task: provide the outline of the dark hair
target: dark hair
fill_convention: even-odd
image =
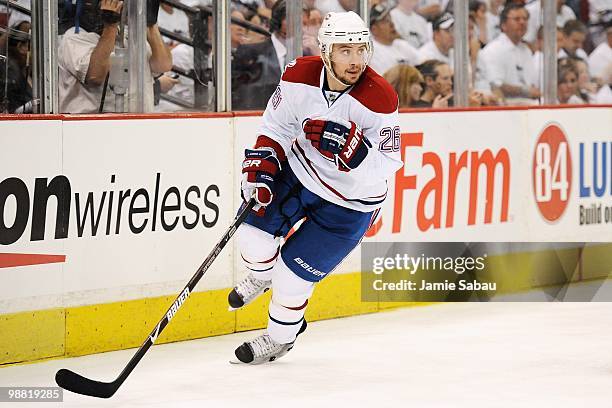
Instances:
[[[566,37],[570,36],[573,32],[577,32],[582,33],[586,35],[587,33],[587,29],[584,23],[578,20],[574,19],[572,20],[568,20],[564,25],[562,29],[563,33]]]
[[[485,4],[482,0],[469,0],[469,4],[468,2],[469,8],[469,12],[477,12],[481,6],[486,6],[486,2]]]
[[[500,24],[502,24],[506,22],[508,18],[508,15],[511,11],[516,10],[522,9],[526,11],[527,11],[523,3],[513,2],[511,1],[506,4],[502,11],[500,15]]]
[[[285,0],[278,0],[273,6],[271,10],[270,27],[269,31],[272,33],[279,31],[281,27],[283,21],[286,17],[286,4]]]
[[[431,59],[424,62],[416,67],[421,73],[425,80],[428,77],[435,81],[438,75],[437,68],[442,65],[447,65],[446,63],[435,59]]]

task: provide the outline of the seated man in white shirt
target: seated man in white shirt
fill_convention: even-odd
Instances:
[[[453,67],[453,54],[454,36],[453,32],[454,24],[454,18],[449,13],[445,13],[433,22],[433,39],[425,44],[418,50],[419,56],[419,64],[429,60],[439,60]]]
[[[432,38],[431,36],[427,21],[415,11],[418,4],[418,0],[398,0],[396,7],[391,10],[391,17],[397,31],[402,38],[410,43],[414,48],[419,48]]]
[[[416,49],[410,45],[407,41],[400,38],[396,30],[390,15],[391,8],[385,2],[375,5],[370,12],[370,27],[372,35],[373,53],[369,66],[382,76],[388,70],[398,64],[416,65],[418,62],[418,54]]]
[[[532,53],[528,46],[521,40],[526,31],[529,16],[524,6],[516,3],[509,3],[500,14],[500,21],[502,32],[496,39],[488,44],[482,51],[482,56],[486,65],[487,73],[492,89],[500,91],[506,100],[513,99],[511,103],[534,104],[540,96],[540,91],[535,85],[537,81],[537,76],[534,70]]]

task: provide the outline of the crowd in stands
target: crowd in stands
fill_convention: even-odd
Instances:
[[[453,106],[454,31],[453,0],[372,0],[369,15],[373,47],[370,67],[389,81],[398,92],[401,108],[444,108]],[[469,106],[512,105],[532,105],[542,103],[543,69],[542,0],[469,0],[469,27],[467,39],[469,54]],[[558,102],[562,104],[612,104],[612,0],[555,0],[557,14]],[[58,0],[64,9],[81,2],[92,7],[96,12],[71,21],[61,30],[58,50],[60,105],[62,113],[87,113],[113,110],[100,101],[106,92],[112,53],[122,6],[121,0]],[[232,86],[232,106],[234,110],[263,109],[277,84],[287,60],[287,41],[286,0],[232,0],[231,18],[248,24],[231,24]],[[213,77],[196,74],[213,69],[214,53],[209,46],[204,57],[199,59],[200,71],[194,64],[194,49],[192,45],[161,35],[165,30],[184,38],[193,38],[193,16],[162,2],[149,0],[156,10],[147,12],[147,56],[149,63],[144,90],[146,111],[178,111],[194,104],[194,85],[196,81],[207,90],[206,101],[209,110],[214,100]],[[31,97],[31,78],[28,15],[4,12],[0,5],[0,25],[28,35],[0,35],[0,111],[19,112]],[[327,12],[356,10],[357,0],[302,0],[303,55],[318,55],[317,32]],[[179,0],[189,7],[211,6],[211,0]],[[212,15],[207,18],[208,40],[212,44],[214,33]],[[270,35],[254,30],[254,26],[267,30]],[[171,69],[190,74],[177,76]],[[19,0],[19,4],[29,4],[29,0]],[[167,101],[182,100],[182,105]]]

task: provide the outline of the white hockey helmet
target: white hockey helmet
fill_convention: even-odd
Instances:
[[[331,60],[331,56],[333,44],[359,44],[364,43],[366,46],[366,52],[363,69],[368,65],[372,55],[372,44],[370,38],[370,31],[359,15],[352,11],[347,12],[329,12],[325,17],[318,33],[318,41],[323,62],[335,79],[348,86],[338,79],[333,71]]]

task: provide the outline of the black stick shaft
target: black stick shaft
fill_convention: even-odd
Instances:
[[[155,342],[174,315],[182,305],[217,257],[221,251],[229,241],[256,203],[255,199],[251,199],[244,207],[237,216],[234,221],[201,265],[180,294],[177,297],[171,306],[144,342],[136,353],[128,363],[115,382],[117,382],[117,388],[121,385],[133,370],[148,350]],[[175,305],[177,306],[169,319],[169,315]]]
[[[256,203],[255,199],[251,199],[248,203],[245,204],[239,212],[234,221],[210,253],[161,319],[137,351],[117,378],[111,383],[104,383],[91,380],[69,371],[70,370],[60,370],[56,375],[56,380],[61,386],[74,392],[86,395],[108,398],[114,394],[134,369],[149,349],[156,341],[169,322],[175,315],[190,295],[197,284],[212,264],[222,250],[248,215]],[[58,376],[64,380],[58,380]]]

